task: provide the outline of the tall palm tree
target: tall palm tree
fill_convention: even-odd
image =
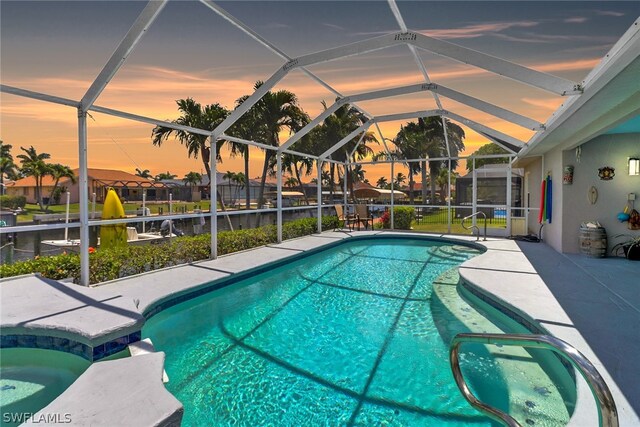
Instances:
[[[309,120],[308,116],[299,105],[297,96],[292,92],[285,90],[268,91],[257,103],[253,105],[247,113],[247,119],[256,130],[252,131],[265,139],[259,142],[275,147],[279,146],[279,134],[286,129],[291,133],[301,129]],[[274,155],[273,150],[266,150],[258,195],[258,206],[262,205],[264,198],[264,190],[267,176],[273,164],[272,159]],[[254,86],[255,91],[262,86],[263,82],[259,80]],[[260,216],[259,213],[256,217],[256,226],[260,226]]]
[[[382,176],[377,180],[376,185],[379,188],[386,188],[386,187],[388,184],[386,177]]]
[[[266,127],[257,125],[261,119],[259,109],[252,108],[240,117],[227,132],[231,136],[258,142],[262,141],[266,141]],[[243,157],[244,163],[244,173],[245,177],[249,177],[250,155],[250,147],[246,144],[229,141],[229,146],[232,157],[239,155]],[[245,186],[245,208],[250,210],[250,186]],[[244,95],[236,100],[236,109],[250,96]]]
[[[32,145],[28,149],[20,147],[25,154],[20,154],[16,156],[21,161],[21,170],[24,175],[34,177],[35,183],[35,197],[41,211],[45,211],[42,198],[42,182],[44,177],[49,174],[50,171],[49,164],[45,161],[51,157],[49,153],[42,153],[38,154],[36,150]]]
[[[395,185],[396,185],[400,188],[404,183],[406,181],[406,177],[402,172],[398,172],[395,178]]]
[[[229,199],[233,198],[232,197],[232,185],[233,185],[235,181],[236,173],[232,171],[228,171],[223,175],[223,179],[227,180],[229,191]]]
[[[54,185],[52,190],[48,201],[45,207],[45,211],[48,211],[50,204],[53,199],[53,195],[56,193],[60,180],[64,178],[68,178],[72,184],[76,182],[76,178],[74,172],[67,166],[60,164],[49,164],[49,170],[48,174],[54,179]]]
[[[5,192],[4,182],[5,176],[9,179],[14,180],[17,176],[17,167],[14,162],[13,156],[11,155],[11,151],[12,145],[8,144],[4,144],[2,140],[0,140],[0,195],[3,195]]]
[[[349,104],[345,104],[339,108],[325,119],[318,131],[313,137],[317,154],[324,152],[338,142],[362,125],[368,120],[359,110]],[[362,134],[357,135],[340,149],[333,153],[331,157],[336,160],[343,162],[354,160],[359,160],[374,153],[369,144],[378,142],[372,132],[366,131],[360,145],[356,146]],[[330,178],[329,190],[332,198],[336,180],[335,178],[336,172],[335,163],[331,163],[329,168]],[[349,158],[350,153],[355,149],[353,158]],[[326,102],[322,101],[323,108],[327,108]],[[353,194],[353,188],[351,188],[351,194]]]
[[[448,153],[453,157],[457,157],[460,152],[464,150],[464,142],[465,134],[462,128],[446,119],[444,119],[447,129],[447,135],[449,142],[449,153],[447,150],[447,145],[444,135],[443,122],[441,118],[437,116],[423,118],[419,118],[417,122],[413,122],[407,123],[404,127],[404,131],[412,141],[411,143],[414,147],[420,153],[419,158],[425,157],[434,158],[446,157]],[[445,164],[445,162],[438,160],[431,161],[427,160],[419,167],[422,174],[422,198],[424,203],[427,198],[427,166],[428,166],[430,178],[430,193],[435,197],[436,183],[436,179],[440,170]],[[451,160],[452,169],[457,168],[457,160]],[[435,198],[433,196],[431,202],[434,202]]]
[[[188,126],[204,130],[212,131],[228,116],[229,111],[218,103],[203,106],[195,101],[191,98],[176,100],[181,116],[171,122],[179,125]],[[209,162],[210,155],[213,142],[208,145],[206,143],[208,136],[160,126],[156,126],[152,131],[152,141],[154,146],[161,146],[171,135],[187,148],[189,158],[193,157],[197,159],[199,155],[206,170],[207,176],[211,176],[211,170]],[[225,141],[220,140],[216,142],[216,157],[221,162],[220,150]],[[227,210],[217,188],[216,189],[218,199],[223,211]],[[227,214],[226,218],[230,229],[233,230],[232,222]],[[216,205],[211,207],[211,209],[217,209]]]
[[[409,123],[405,126],[401,126],[400,130],[393,141],[396,148],[394,152],[396,158],[403,159],[414,159],[423,157],[422,149],[424,149],[423,136],[419,128],[416,129],[415,123]],[[415,197],[414,190],[415,181],[413,176],[422,170],[422,165],[418,162],[407,162],[408,171],[410,204],[414,204]]]
[[[176,178],[178,176],[175,174],[173,174],[168,171],[167,172],[163,172],[157,175],[153,178],[156,181],[167,180],[171,180]]]
[[[134,175],[147,179],[153,178],[153,177],[150,172],[150,170],[146,169],[142,170],[138,168],[136,168],[136,174]]]
[[[237,172],[239,173],[234,173],[234,175],[232,179],[235,185],[234,201],[238,199],[238,190],[240,189],[244,189],[247,185],[247,180],[245,174],[241,172]]]
[[[450,174],[451,184],[454,185],[456,180],[458,176],[458,173],[454,171],[450,171],[447,169],[441,169],[436,179],[436,183],[440,189],[440,194],[442,203],[446,203],[445,195],[449,193],[447,190],[449,183],[449,176]]]

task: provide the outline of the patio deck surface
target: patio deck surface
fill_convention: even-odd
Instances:
[[[464,263],[460,268],[461,277],[475,287],[535,320],[553,334],[573,345],[591,360],[606,380],[613,393],[618,408],[621,426],[640,426],[640,371],[636,362],[640,349],[640,291],[640,262],[632,262],[621,259],[594,259],[560,254],[543,243],[524,243],[501,239],[490,239],[483,243],[488,252]],[[28,334],[62,336],[66,333],[97,345],[123,331],[128,333],[144,323],[143,312],[160,300],[195,289],[212,280],[225,277],[353,236],[374,235],[380,231],[364,231],[351,233],[331,232],[306,237],[219,258],[118,280],[95,288],[84,288],[31,276],[4,280],[0,285],[0,324],[3,334]],[[578,383],[579,404],[572,420],[572,425],[597,425],[595,404],[585,384]],[[471,241],[471,237],[432,235]]]

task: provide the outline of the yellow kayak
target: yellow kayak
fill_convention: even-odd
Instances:
[[[125,223],[120,224],[108,225],[102,225],[100,228],[100,247],[105,249],[127,245],[127,228]],[[111,219],[125,218],[125,214],[123,206],[116,192],[113,188],[109,188],[103,207],[102,214],[102,220]]]

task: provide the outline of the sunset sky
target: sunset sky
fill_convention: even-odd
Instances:
[[[170,1],[96,104],[161,119],[177,118],[175,99],[191,97],[204,104],[217,102],[231,109],[238,97],[251,93],[255,81],[267,79],[283,61],[198,2]],[[402,2],[398,4],[409,28],[542,71],[580,82],[640,14],[640,2]],[[74,99],[80,99],[146,3],[141,1],[43,2],[1,0],[1,80],[4,84]],[[315,1],[251,2],[219,2],[223,7],[293,57],[399,30],[387,2],[324,2]],[[202,161],[187,158],[186,150],[173,140],[159,148],[151,145],[151,126],[94,113],[89,121],[89,167],[112,168],[134,172],[136,167],[149,170],[154,174],[168,170],[182,177],[189,170],[201,171]],[[77,167],[77,119],[75,109],[2,94],[0,113],[0,139],[15,147],[34,145],[40,151],[50,152],[54,161]],[[563,102],[563,98],[436,55],[420,52],[432,80],[542,122]],[[309,67],[312,71],[345,95],[424,82],[407,46],[398,47]],[[298,70],[288,75],[275,89],[287,88],[297,94],[304,109],[313,117],[322,111],[321,101],[333,102],[335,96]],[[428,92],[358,104],[374,115],[437,108]],[[444,108],[527,141],[532,132],[443,98]],[[467,128],[466,155],[488,141]],[[242,160],[229,158],[225,149],[221,170],[242,170]],[[251,178],[260,175],[262,154],[258,150],[252,151]],[[366,166],[367,178],[373,182],[388,170],[388,166]],[[393,139],[403,121],[382,125],[384,136]]]

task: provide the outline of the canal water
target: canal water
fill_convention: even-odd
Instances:
[[[64,240],[65,229],[60,229],[35,232],[26,232],[16,233],[13,248],[12,254],[9,253],[10,247],[6,245],[9,241],[9,235],[3,234],[0,240],[0,263],[7,263],[31,259],[37,254],[41,256],[62,254],[66,249],[49,246],[41,243],[44,240]],[[257,213],[238,215],[229,215],[234,230],[250,228],[255,226]],[[186,235],[198,234],[199,230],[194,225],[200,225],[200,218],[190,219],[174,219],[174,228],[182,231]],[[317,215],[315,208],[307,210],[292,210],[283,212],[283,222]],[[276,224],[276,213],[261,213],[261,225]],[[230,230],[229,223],[226,216],[219,212],[218,217],[218,231]],[[151,220],[146,223],[145,232],[159,231],[161,220]],[[68,231],[68,239],[79,239],[79,229],[71,227]],[[204,234],[210,231],[210,219],[205,217],[205,224],[200,228]],[[127,226],[136,227],[138,232],[142,232],[142,223],[132,223]],[[335,214],[332,208],[324,208],[323,215]],[[19,223],[19,225],[28,225],[28,223]]]

